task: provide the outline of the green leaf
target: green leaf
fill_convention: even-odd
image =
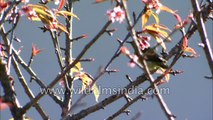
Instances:
[[[79,20],[80,20],[76,14],[66,11],[59,11],[55,14],[60,15],[65,17],[70,16],[71,16]]]
[[[72,69],[71,69],[73,73],[79,73],[80,72],[82,68],[81,67],[81,63],[79,62],[77,63],[76,64]]]
[[[157,15],[153,12],[151,12],[151,14],[154,18],[156,22],[156,24],[159,24],[159,19]]]
[[[150,10],[148,10],[143,14],[141,20],[142,18],[142,29],[147,22],[148,22],[149,18],[152,13],[152,11]]]
[[[94,84],[93,78],[88,74],[84,72],[82,72],[77,75],[75,76],[78,77],[79,77],[82,82],[82,88],[80,92],[80,94],[83,90],[87,89],[91,89],[88,87],[92,87],[92,89],[90,90],[92,90],[95,97],[96,102],[98,102],[98,101],[100,94],[99,90],[96,84],[95,82]]]
[[[96,84],[94,82],[92,89],[93,89],[93,93],[95,97],[96,102],[98,102],[98,101],[100,94],[99,90]]]

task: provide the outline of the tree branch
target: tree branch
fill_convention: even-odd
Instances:
[[[20,114],[21,110],[20,108],[21,108],[19,104],[18,100],[16,96],[14,87],[13,83],[13,79],[9,74],[8,76],[7,68],[7,64],[3,59],[1,56],[0,61],[0,81],[4,91],[4,101],[11,103],[13,105],[10,108],[11,113],[14,119],[19,120],[23,119],[23,114]]]
[[[135,98],[129,102],[127,103],[121,108],[111,116],[108,118],[107,119],[107,120],[111,120],[119,115],[130,106],[134,103],[138,101],[142,97],[151,89],[155,89],[155,84],[162,80],[164,76],[164,74],[161,75],[154,80],[154,82],[152,82],[150,86],[146,89],[139,95]],[[166,73],[170,71],[173,66],[174,66],[181,56],[183,52],[179,52],[181,53],[177,54],[168,68],[165,72]],[[167,114],[171,116],[169,117],[172,117],[171,119],[176,116],[172,115],[173,114]],[[139,80],[137,78],[133,83]],[[146,76],[147,75],[142,76],[145,78]],[[162,101],[161,105],[163,103]],[[163,106],[165,106],[164,104]],[[167,118],[169,119],[171,118]]]
[[[132,25],[129,14],[127,8],[126,2],[125,2],[122,0],[121,1],[121,2],[124,8],[126,15],[127,22],[131,32],[132,38],[134,42],[134,43],[136,46],[135,50],[139,57],[139,60],[141,57],[142,61],[141,59],[143,67],[143,68],[140,69],[144,70],[148,77],[151,84],[154,83],[154,78],[152,76],[147,65],[146,61],[143,59],[141,49],[140,51],[139,42],[138,44],[136,33],[133,27],[131,27]],[[174,120],[174,117],[173,117],[171,112],[168,107],[163,98],[159,92],[158,86],[155,84],[154,84],[154,88],[157,92],[156,96],[158,101],[160,104],[162,109],[169,120]]]
[[[83,56],[96,41],[104,34],[106,29],[108,28],[111,23],[111,21],[108,21],[99,32],[84,48],[74,61],[68,66],[67,67],[64,71],[53,80],[54,81],[50,83],[47,87],[47,88],[51,88],[55,86],[58,82],[62,78],[69,72],[72,67],[74,67],[77,62],[79,62],[79,61]],[[22,112],[24,113],[37,102],[40,98],[44,96],[44,94],[40,93],[34,98],[34,99],[29,102],[23,107],[23,111]]]
[[[62,58],[62,53],[60,47],[59,40],[58,42],[58,37],[56,31],[50,31],[51,36],[53,43],[55,51],[55,53],[57,57],[58,61],[61,71],[63,71],[64,65],[64,63],[62,59],[63,57]]]
[[[121,90],[116,92],[117,93],[121,93],[119,94],[112,95],[107,98],[106,98],[100,102],[95,105],[92,106],[82,110],[78,113],[73,115],[66,119],[67,120],[77,120],[83,118],[89,114],[104,108],[106,106],[119,99],[124,96],[127,92],[127,91],[131,91],[132,90],[142,83],[145,82],[146,78],[146,76],[144,75],[142,75],[138,77],[134,82],[130,83],[125,87],[123,87],[125,88]]]
[[[12,49],[13,52],[12,52],[17,61],[31,76],[41,88],[45,88],[46,90],[46,87],[44,83],[39,79],[41,78],[38,78],[34,71],[31,69],[32,68],[28,66],[20,56],[19,56],[17,51],[13,48]],[[9,41],[7,37],[6,36],[5,31],[3,27],[1,27],[0,31],[0,35],[1,34],[3,39],[7,46],[9,46]],[[47,94],[50,95],[55,102],[61,106],[62,106],[62,102],[58,96],[51,94]]]
[[[28,86],[26,81],[23,75],[22,74],[22,73],[19,67],[17,62],[13,56],[12,59],[12,63],[15,71],[19,80],[23,87],[25,91],[25,92],[31,100],[35,97],[34,96],[32,92]],[[36,109],[41,116],[44,120],[48,120],[49,119],[48,117],[38,103],[36,103],[35,106]]]
[[[99,73],[93,80],[95,81],[92,83],[96,83],[94,82],[96,81],[103,75],[108,71],[109,67],[114,60],[119,56],[120,49],[126,42],[130,36],[130,32],[128,32],[128,33],[125,37],[123,41],[120,42],[119,46],[112,57],[111,58],[107,63],[105,67],[104,66],[103,71],[99,72]],[[87,94],[84,94],[80,97],[79,98],[75,104],[72,104],[74,105],[70,108],[72,109],[76,107],[81,101],[84,97],[86,97]],[[138,22],[139,20],[142,15],[143,11],[142,10],[136,19],[133,25],[134,27]],[[91,86],[94,84],[91,84],[90,89],[91,87]]]
[[[202,43],[206,46],[203,48],[208,62],[212,75],[213,77],[213,58],[212,49],[209,41],[208,38],[204,22],[203,17],[203,13],[202,15],[201,9],[197,0],[191,0],[192,6],[194,10],[194,17],[196,18],[198,30]]]
[[[71,108],[72,101],[73,87],[73,80],[74,82],[73,78],[72,69],[67,73],[66,78],[64,81],[65,85],[65,91],[63,105],[62,112],[61,116],[63,117],[67,115]],[[65,62],[66,66],[67,66],[72,63],[72,60],[73,56],[72,58],[73,45],[72,47],[73,41],[72,42],[73,36],[73,17],[71,16],[70,18],[69,16],[67,20],[66,18],[66,26],[69,32],[69,34],[66,34],[66,38],[65,45],[66,46],[65,51]],[[73,9],[74,9],[73,7],[74,1],[70,1],[72,0],[68,1],[67,0],[66,9],[67,11],[73,13]]]

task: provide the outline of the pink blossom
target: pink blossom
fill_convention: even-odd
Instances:
[[[31,7],[27,6],[23,6],[22,8],[21,15],[26,14],[27,18],[30,20],[34,19],[32,18],[37,18],[38,17],[36,13]]]
[[[140,48],[143,50],[149,47],[150,47],[150,45],[148,41],[152,38],[149,36],[138,36]]]
[[[123,9],[119,6],[116,7],[112,10],[108,10],[107,13],[109,20],[111,20],[113,22],[118,21],[119,23],[123,22],[123,21],[125,18],[125,13]]]
[[[134,68],[136,66],[134,62],[133,61],[129,61],[127,65],[132,68]]]
[[[130,53],[130,51],[128,50],[129,49],[124,46],[123,45],[120,49],[121,53],[125,55],[129,55]]]
[[[136,64],[134,64],[138,61],[138,57],[136,55],[132,54],[128,56],[130,57],[128,58],[132,59],[128,62],[128,66],[132,68],[134,68]]]
[[[146,4],[148,8],[152,9],[152,8],[158,11],[155,12],[159,13],[160,11],[159,7],[163,5],[160,3],[160,0],[142,0],[143,3]]]

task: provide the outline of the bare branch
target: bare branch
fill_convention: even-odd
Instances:
[[[72,102],[73,86],[73,77],[72,70],[68,71],[66,76],[65,77],[64,84],[65,82],[65,89],[66,89],[65,91],[63,105],[62,112],[61,116],[63,117],[67,115],[69,110],[70,110]],[[72,44],[73,46],[73,40],[72,42],[73,36],[73,18],[72,16],[70,17],[66,20],[66,24],[67,24],[66,26],[69,32],[69,34],[66,34],[66,38],[65,45],[66,45],[65,52],[65,62],[66,66],[67,66],[72,63],[73,56],[72,55],[73,48]],[[73,13],[73,3],[74,5],[73,1],[67,1],[66,7],[67,6],[66,10],[72,13]],[[80,37],[78,38],[76,38],[76,40],[80,39]]]
[[[139,85],[143,83],[147,79],[145,75],[142,75],[138,77],[137,78],[134,82],[130,83],[120,91],[115,92],[117,93],[121,93],[122,94],[118,94],[112,95],[107,98],[106,98],[102,101],[101,101],[95,105],[92,106],[82,110],[78,113],[73,115],[66,119],[71,120],[77,120],[83,118],[89,114],[90,114],[101,109],[110,104],[119,99],[125,95],[127,91],[130,91],[137,87]]]
[[[203,14],[201,13],[201,9],[199,4],[197,0],[191,0],[192,6],[194,10],[194,15],[195,15],[194,17],[196,18],[198,30],[202,43],[205,45],[204,50],[209,66],[211,71],[213,77],[213,55],[211,46],[209,41],[208,38],[205,25],[204,23],[203,16],[202,18]]]
[[[0,61],[0,81],[4,91],[5,96],[4,94],[4,97],[5,101],[10,103],[13,105],[10,108],[11,113],[14,119],[20,120],[23,119],[23,114],[20,114],[21,111],[19,103],[15,93],[14,85],[12,84],[13,80],[13,79],[9,74],[8,76],[7,68],[7,64],[3,59],[1,56]]]
[[[33,78],[37,83],[37,84],[41,86],[41,88],[46,88],[45,84],[39,79],[35,73],[31,68],[31,67],[28,66],[20,56],[19,56],[17,51],[13,48],[12,47],[13,52],[12,52],[17,61]],[[1,34],[3,39],[7,46],[9,45],[9,41],[5,34],[5,31],[3,27],[2,26],[0,30],[0,34]],[[51,94],[49,94],[55,102],[61,106],[62,104],[62,103],[58,96]]]
[[[57,57],[59,65],[61,69],[61,71],[63,71],[64,65],[64,63],[62,59],[63,57],[62,58],[62,53],[60,47],[59,40],[58,42],[58,37],[56,31],[50,31],[50,32],[52,39],[55,51],[55,53]]]
[[[25,91],[25,92],[31,100],[34,98],[33,92],[32,92],[28,86],[26,81],[23,75],[22,74],[22,73],[19,67],[17,62],[13,56],[12,58],[12,63],[18,78],[23,87]],[[48,117],[38,103],[36,103],[35,106],[36,109],[41,116],[44,120],[48,120],[49,119]]]
[[[108,28],[111,23],[111,21],[108,21],[99,32],[84,48],[75,60],[68,66],[67,67],[64,71],[53,80],[54,81],[50,83],[47,87],[47,88],[51,88],[55,86],[58,82],[62,78],[69,72],[71,68],[75,66],[75,64],[79,62],[79,61],[83,56],[96,41],[104,34],[106,29]],[[44,94],[40,93],[34,98],[34,99],[26,104],[23,108],[23,113],[24,113],[37,102],[40,98],[44,96]]]

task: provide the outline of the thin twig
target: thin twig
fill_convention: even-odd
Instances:
[[[60,47],[59,40],[58,42],[58,37],[56,31],[50,31],[51,36],[55,50],[55,51],[58,61],[61,71],[63,71],[64,65],[64,63],[62,59],[63,57],[62,58],[62,53]]]
[[[12,51],[12,50],[14,38],[14,30],[16,29],[19,19],[19,17],[18,17],[16,22],[14,22],[16,23],[12,22],[11,34],[9,46],[8,51],[8,60],[7,61],[8,65],[7,63],[8,69],[8,74],[10,74],[10,70],[11,66],[10,68],[11,63]],[[9,31],[5,34],[7,35],[9,32]]]
[[[2,25],[5,21],[5,19],[11,10],[20,3],[21,3],[21,0],[16,1],[18,0],[14,0],[5,11],[1,14],[0,19],[0,26],[2,26]]]

